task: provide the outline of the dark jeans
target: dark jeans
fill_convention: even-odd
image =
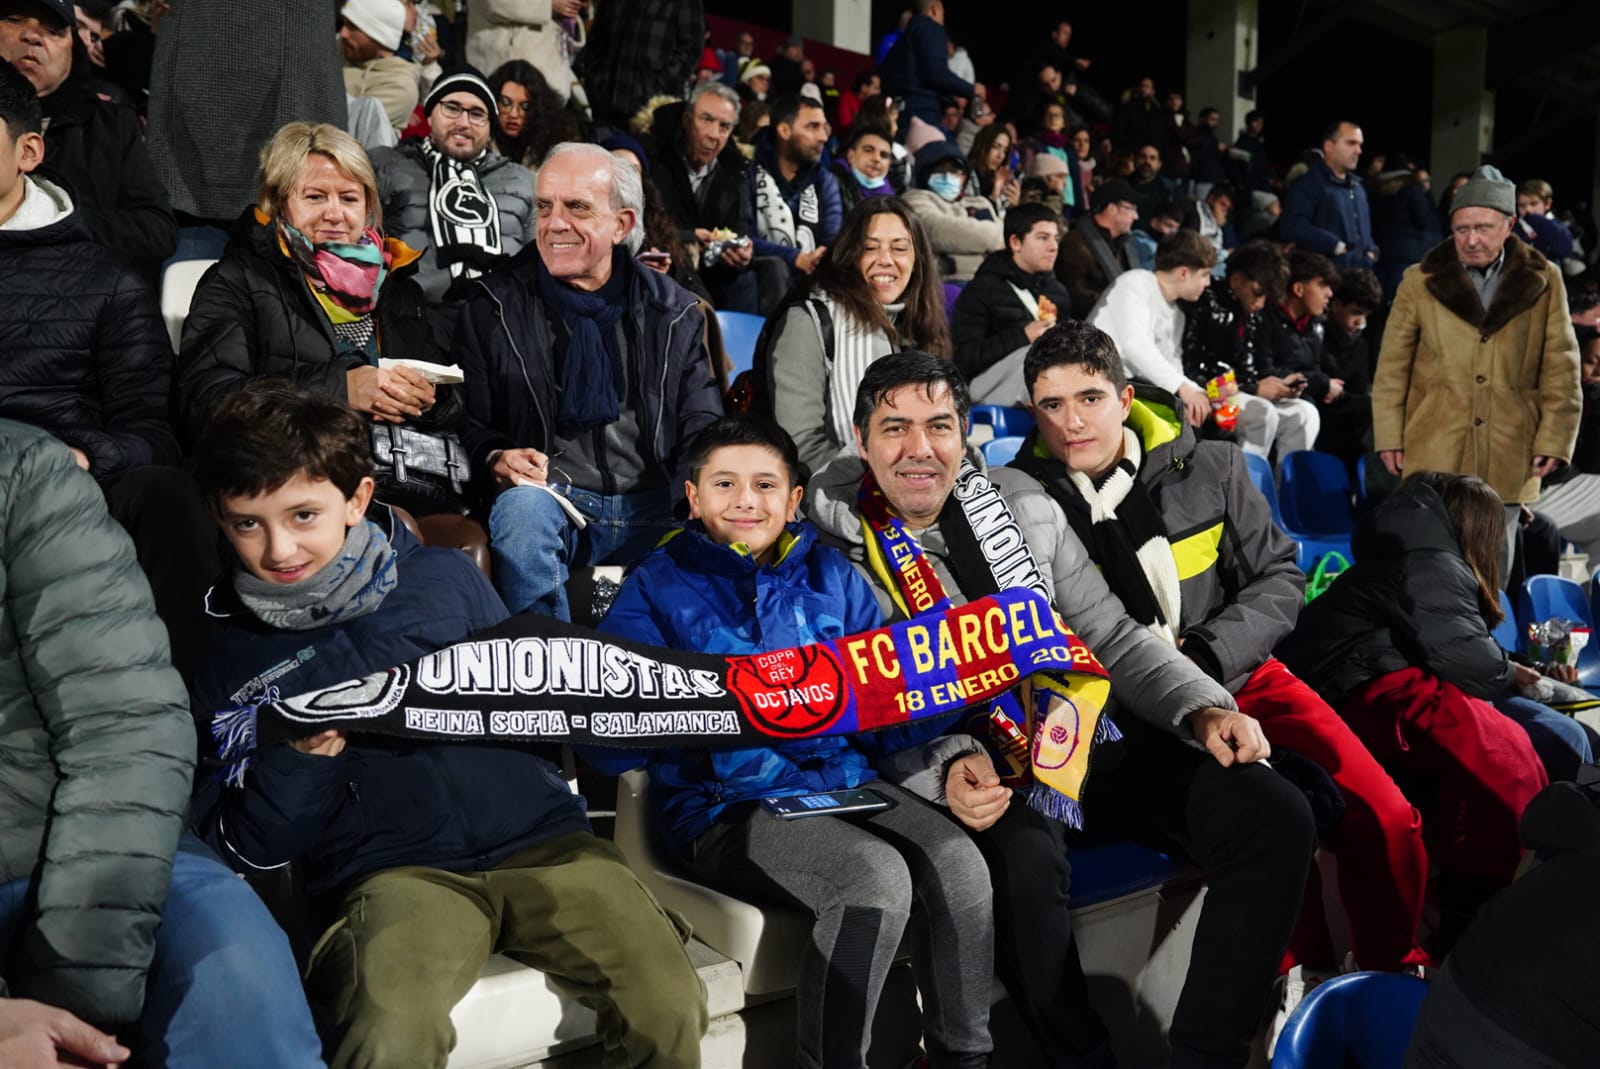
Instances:
[[[133,542],[139,563],[150,584],[156,610],[168,630],[173,666],[189,681],[215,629],[204,608],[207,591],[223,570],[224,552],[221,548],[219,530],[208,515],[193,477],[180,468],[152,465],[133,468],[104,480],[101,485],[110,514],[124,527]]]
[[[1151,847],[1182,852],[1205,872],[1208,890],[1195,935],[1190,965],[1169,1033],[1173,1069],[1236,1069],[1245,1065],[1265,1001],[1293,929],[1317,838],[1310,810],[1299,790],[1261,764],[1224,768],[1206,752],[1136,723],[1125,728],[1125,739],[1100,746],[1083,799],[1086,827],[1097,836],[1131,839]],[[1089,1002],[1068,915],[1070,880],[1066,828],[1015,802],[992,828],[973,836],[990,869],[996,908],[996,964],[1001,978],[1051,1069],[1094,1069],[1114,1065],[1108,1034]]]

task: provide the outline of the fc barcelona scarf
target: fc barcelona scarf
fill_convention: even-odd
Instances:
[[[938,521],[951,551],[950,564],[965,591],[972,596],[1008,597],[1024,591],[1045,605],[1053,628],[1070,639],[1070,664],[1064,672],[1055,658],[1035,662],[1017,687],[1005,689],[980,706],[986,713],[975,733],[986,740],[1005,784],[1026,791],[1030,806],[1075,828],[1083,827],[1081,803],[1094,747],[1121,734],[1104,711],[1110,682],[1094,655],[1049,609],[1052,593],[1007,503],[986,476],[970,463],[964,463]],[[893,513],[871,473],[865,475],[857,504],[862,514],[869,563],[905,615],[913,619],[954,612],[951,599],[917,539]]]
[[[214,714],[211,727],[227,783],[239,784],[256,746],[309,737],[330,729],[440,742],[545,743],[634,748],[751,747],[814,736],[856,734],[952,715],[972,704],[994,700],[1028,674],[1046,670],[1056,680],[1097,680],[1104,687],[1104,673],[1087,648],[1055,619],[1047,600],[1029,589],[1014,589],[945,612],[826,642],[750,655],[725,656],[659,649],[535,614],[517,615],[477,636],[383,672],[283,699],[273,687],[260,697]],[[1062,746],[1045,749],[1037,760],[1064,765],[1083,759],[1063,727]]]

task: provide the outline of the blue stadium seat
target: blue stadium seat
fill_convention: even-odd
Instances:
[[[1366,454],[1358,458],[1356,469],[1357,484],[1356,491],[1358,500],[1365,501],[1368,495],[1367,482],[1367,467],[1369,458]]]
[[[1521,629],[1514,609],[1508,596],[1504,590],[1499,594],[1500,606],[1503,616],[1502,621],[1494,628],[1492,633],[1498,645],[1508,653],[1516,653],[1524,646]]]
[[[1282,458],[1280,469],[1280,509],[1287,529],[1313,535],[1348,535],[1355,527],[1348,474],[1343,461],[1331,454],[1313,450],[1291,452]]]
[[[1519,617],[1526,625],[1560,617],[1593,628],[1593,618],[1588,594],[1578,583],[1557,575],[1537,575],[1527,578],[1518,600]],[[1589,689],[1600,687],[1600,650],[1591,634],[1590,642],[1580,652],[1577,666],[1579,685]]]
[[[1297,566],[1308,574],[1313,571],[1318,560],[1328,552],[1339,552],[1348,560],[1351,556],[1349,535],[1324,536],[1296,530],[1287,523],[1281,510],[1277,487],[1270,462],[1265,458],[1252,453],[1244,453],[1251,481],[1266,499],[1274,521],[1297,545]]]
[[[1009,463],[1017,454],[1024,440],[1020,435],[993,439],[983,444],[981,448],[986,464],[990,467],[1002,467]]]
[[[971,410],[969,418],[974,425],[986,424],[992,427],[995,438],[1014,436],[1021,437],[1034,427],[1035,423],[1032,415],[1026,408],[989,405],[974,405]]]
[[[724,347],[733,365],[729,377],[730,381],[742,372],[752,368],[757,341],[766,321],[760,316],[732,311],[717,311],[717,316]]]
[[[1182,871],[1183,864],[1164,854],[1128,841],[1112,841],[1089,845],[1071,844],[1072,882],[1071,904],[1075,909],[1161,886]]]
[[[1271,1069],[1401,1069],[1420,1007],[1429,985],[1417,977],[1383,972],[1361,972],[1335,977],[1315,987],[1291,1014],[1278,1038]]]

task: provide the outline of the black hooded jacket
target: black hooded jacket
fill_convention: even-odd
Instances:
[[[85,51],[75,42],[72,74],[58,89],[40,101],[46,118],[44,172],[59,177],[72,189],[92,237],[153,277],[163,261],[172,255],[177,245],[177,226],[167,191],[157,176],[145,145],[139,120],[131,109],[99,99],[87,73],[91,68]]]
[[[180,456],[169,420],[168,402],[173,357],[151,284],[114,254],[95,242],[71,191],[49,179],[38,179],[27,194],[74,205],[68,213],[39,228],[0,230],[0,416],[36,426],[88,454],[93,475],[102,479],[139,465],[176,463]]]
[[[1055,305],[1059,318],[1065,319],[1070,312],[1071,301],[1066,289],[1051,272],[1031,274],[1017,266],[1009,249],[990,254],[962,290],[952,309],[951,332],[955,363],[969,379],[985,371],[1010,353],[1029,344],[1025,329],[1036,317],[1012,287],[1027,291],[1037,298],[1046,297]]]
[[[1477,579],[1464,558],[1441,497],[1430,488],[1414,483],[1403,486],[1363,519],[1351,543],[1357,562],[1301,612],[1295,631],[1276,649],[1279,658],[1335,707],[1376,678],[1415,666],[1475,697],[1487,700],[1499,696],[1511,683],[1515,669],[1491,635],[1479,603]]]

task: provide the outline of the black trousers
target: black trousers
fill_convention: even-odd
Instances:
[[[216,627],[205,612],[205,594],[223,570],[224,553],[218,529],[208,515],[193,477],[180,468],[153,465],[133,468],[104,480],[101,485],[110,514],[125,528],[133,542],[139,563],[150,584],[156,611],[167,628],[173,663],[188,684]]]
[[[1124,838],[1186,856],[1205,872],[1208,890],[1196,930],[1190,966],[1169,1033],[1173,1069],[1236,1069],[1247,1064],[1250,1045],[1298,913],[1317,837],[1312,816],[1302,793],[1271,769],[1258,764],[1223,768],[1209,753],[1136,723],[1125,729],[1125,739],[1103,745],[1095,756],[1084,798],[1085,827],[1098,837]],[[1107,1031],[1091,1006],[1071,928],[1069,834],[1062,825],[1031,810],[1018,799],[994,826],[973,836],[990,869],[996,909],[996,968],[1051,1069],[1098,1069],[1115,1064]]]

